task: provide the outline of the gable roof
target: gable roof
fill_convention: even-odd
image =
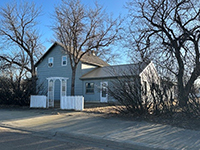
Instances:
[[[86,63],[101,67],[105,66],[109,66],[109,64],[101,59],[97,56],[85,54],[85,56],[84,54],[80,61]],[[63,48],[64,46],[60,43],[56,42],[55,41],[53,45],[52,43],[52,45],[45,53],[35,64],[36,67],[47,55],[48,54],[51,52],[54,47],[58,45],[62,47]]]
[[[114,66],[110,66],[100,67],[93,70],[83,75],[80,79],[84,80],[85,79],[91,79],[106,78],[110,78],[126,76],[139,76],[140,74],[151,62],[146,63],[142,62],[135,64],[118,65]]]

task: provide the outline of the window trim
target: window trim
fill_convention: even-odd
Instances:
[[[63,55],[65,56],[62,56],[61,61],[61,66],[67,66],[67,55]],[[63,64],[63,58],[66,57],[66,64]]]
[[[51,68],[54,66],[54,58],[53,57],[49,57],[48,59],[48,67]],[[49,65],[50,63],[50,59],[52,59],[52,66]]]
[[[94,82],[86,82],[85,83],[85,94],[94,94],[95,92],[94,86],[95,88],[94,83]],[[87,86],[86,86],[88,83],[92,84],[91,83],[93,84],[93,87],[88,89],[94,89],[93,90],[93,92],[87,92],[87,88],[88,90]]]

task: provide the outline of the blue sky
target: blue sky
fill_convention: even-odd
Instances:
[[[38,19],[40,23],[39,28],[39,30],[42,36],[41,39],[42,42],[46,48],[46,49],[50,47],[51,45],[51,41],[54,37],[53,36],[53,32],[50,27],[52,22],[51,14],[52,15],[54,11],[54,6],[57,6],[60,2],[61,4],[61,0],[32,0],[37,6],[41,6],[42,8],[42,13],[43,15]],[[97,2],[105,8],[107,13],[112,13],[114,17],[118,16],[120,14],[124,15],[127,11],[124,7],[125,3],[129,0],[97,0]],[[95,0],[82,0],[80,1],[86,5],[93,6],[95,2]],[[0,0],[0,6],[2,7],[6,6],[4,5],[13,1],[13,0]],[[23,1],[21,0],[15,0],[17,2]],[[30,0],[29,0],[30,2],[32,1]]]

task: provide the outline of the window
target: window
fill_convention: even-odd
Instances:
[[[61,64],[62,66],[66,66],[67,64],[67,56],[62,56],[62,60]]]
[[[94,93],[94,83],[86,83],[86,94],[93,93]]]
[[[144,93],[146,96],[147,92],[147,82],[146,81],[142,82],[144,83]]]
[[[48,67],[53,67],[53,57],[50,57],[48,60]]]

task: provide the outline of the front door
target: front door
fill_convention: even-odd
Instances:
[[[100,85],[101,83],[100,87],[101,85],[100,96],[100,102],[108,102],[108,82],[101,82]]]

